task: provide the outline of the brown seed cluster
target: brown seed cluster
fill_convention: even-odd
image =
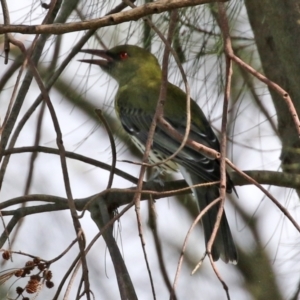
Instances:
[[[45,286],[48,288],[53,288],[54,284],[51,280],[53,275],[50,269],[49,271],[50,264],[43,260],[37,257],[34,258],[34,259],[27,261],[23,267],[13,272],[12,275],[13,275],[19,278],[29,278],[25,286],[26,287],[16,286],[16,294],[18,295],[17,299],[27,300],[31,299],[23,294],[25,293],[30,294],[35,294],[40,291],[43,286]],[[2,254],[2,259],[9,260],[11,257],[11,251],[4,250]],[[36,274],[30,274],[34,272]]]
[[[25,288],[27,293],[30,294],[36,293],[40,288],[41,287],[40,283],[40,279],[42,279],[37,275],[32,275]]]
[[[10,252],[6,250],[4,252],[3,250],[2,256],[4,260],[9,260],[11,256]]]

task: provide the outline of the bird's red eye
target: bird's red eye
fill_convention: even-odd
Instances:
[[[119,55],[120,59],[123,60],[127,59],[128,57],[128,53],[124,51],[122,52],[120,52]]]

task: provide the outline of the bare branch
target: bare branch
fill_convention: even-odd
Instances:
[[[131,10],[126,11],[109,15],[102,18],[83,22],[77,22],[65,24],[39,25],[9,25],[0,27],[0,34],[11,32],[27,34],[62,34],[70,32],[86,30],[95,30],[103,27],[115,25],[130,21],[134,21],[151,14],[158,14],[163,12],[181,8],[186,7],[199,5],[203,4],[217,2],[214,0],[171,0],[173,1],[165,0],[160,0],[154,2],[148,3]],[[229,0],[218,0],[221,2],[226,2]]]

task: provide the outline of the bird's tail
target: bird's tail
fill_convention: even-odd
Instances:
[[[220,224],[211,252],[214,261],[218,260],[220,257],[226,262],[237,263],[237,253],[236,249],[231,233],[227,220],[225,212],[223,212],[222,218]],[[195,189],[196,196],[200,210],[202,210],[211,202],[219,197],[219,191],[217,186],[212,186],[208,187],[203,187]],[[205,241],[207,245],[212,233],[218,212],[219,205],[215,205],[203,216],[202,221],[205,237]]]
[[[223,213],[219,228],[213,245],[211,251],[212,256],[214,261],[218,260],[221,257],[223,261],[228,262],[235,264],[237,263],[237,252],[226,217],[225,212]],[[202,210],[209,204],[220,196],[218,186],[211,186],[201,187],[193,189],[194,194],[197,200],[200,211]],[[220,205],[216,204],[202,217],[202,222],[204,231],[206,246],[212,234],[218,212],[219,206]],[[183,175],[185,179],[189,185],[193,185],[201,183],[201,179],[197,176],[189,172],[185,169],[180,168]]]

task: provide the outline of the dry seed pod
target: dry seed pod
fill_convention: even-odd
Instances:
[[[11,256],[9,251],[5,250],[2,254],[3,259],[8,260],[9,260]]]
[[[32,294],[37,292],[40,284],[39,285],[39,280],[35,279],[30,279],[26,287],[26,289],[25,287],[27,293]]]

